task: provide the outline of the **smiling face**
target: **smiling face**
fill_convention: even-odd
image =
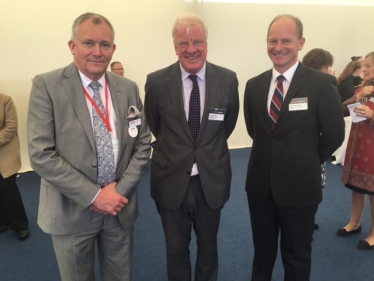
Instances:
[[[272,24],[269,30],[267,42],[267,48],[268,54],[273,63],[273,67],[280,73],[282,74],[286,71],[296,63],[298,59],[298,51],[302,50],[305,42],[305,38],[298,38],[298,34],[295,21],[291,18],[285,17],[277,20]]]
[[[374,58],[371,56],[369,56],[365,58],[363,63],[363,67],[362,71],[364,75],[364,79],[367,81],[374,81]]]
[[[70,40],[68,44],[74,59],[75,64],[77,67],[84,75],[93,80],[97,80],[103,76],[111,60],[116,47],[113,41],[113,34],[108,24],[103,21],[97,24],[92,23],[91,18],[84,20],[80,25],[75,40]]]
[[[207,54],[207,39],[204,27],[198,23],[194,23],[189,25],[179,25],[175,31],[174,36],[174,45],[176,53],[182,66],[184,70],[191,74],[195,74],[199,72],[203,66],[206,60]]]

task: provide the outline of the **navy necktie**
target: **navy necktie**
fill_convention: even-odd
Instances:
[[[187,76],[193,81],[193,86],[190,97],[189,106],[189,112],[188,125],[190,129],[194,142],[196,141],[199,130],[200,124],[200,93],[198,84],[197,79],[197,75],[191,75]]]

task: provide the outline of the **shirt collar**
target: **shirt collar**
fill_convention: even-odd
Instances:
[[[200,71],[197,73],[196,74],[200,80],[205,81],[206,66],[206,62],[204,62],[204,64]],[[182,65],[180,64],[181,73],[182,77],[182,81],[183,81],[188,78],[189,75],[191,74],[187,72],[187,71],[183,69]]]
[[[86,76],[80,71],[78,69],[79,73],[82,83],[83,87],[88,88],[89,85],[93,80],[90,79]],[[102,87],[104,87],[105,83],[105,72],[101,78],[96,81],[99,82]]]
[[[275,84],[276,83],[278,75],[283,75],[285,78],[289,83],[291,82],[295,72],[298,66],[299,62],[298,60],[295,64],[282,74],[281,74],[274,68],[272,70],[272,80]]]

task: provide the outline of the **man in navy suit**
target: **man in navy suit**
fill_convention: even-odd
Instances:
[[[273,20],[268,28],[267,43],[268,54],[273,64],[273,68],[249,80],[246,85],[244,103],[245,120],[248,132],[253,140],[252,152],[249,161],[246,185],[252,228],[255,253],[253,263],[252,280],[271,280],[272,272],[278,249],[278,237],[280,232],[280,246],[285,275],[284,281],[309,281],[311,266],[311,239],[313,231],[315,213],[322,198],[320,166],[340,145],[344,138],[344,127],[343,114],[340,99],[332,76],[303,66],[298,61],[298,52],[302,50],[305,40],[302,33],[302,22],[292,15],[280,15]],[[282,95],[282,99],[272,101],[275,92]]]
[[[145,114],[151,130],[157,141],[152,157],[151,186],[151,195],[155,202],[161,218],[166,239],[168,280],[191,281],[191,268],[189,250],[192,226],[197,237],[197,258],[195,270],[195,280],[217,281],[218,267],[217,233],[219,226],[221,210],[230,195],[231,173],[230,157],[227,140],[235,127],[239,110],[238,81],[234,72],[206,61],[207,51],[207,28],[198,16],[191,14],[184,14],[177,19],[173,28],[174,47],[180,61],[148,75],[145,90]]]

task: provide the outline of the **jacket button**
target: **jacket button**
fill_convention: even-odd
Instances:
[[[191,175],[191,172],[189,171],[186,172],[188,173],[186,174]]]
[[[94,168],[97,168],[97,164],[92,164],[93,169]]]

